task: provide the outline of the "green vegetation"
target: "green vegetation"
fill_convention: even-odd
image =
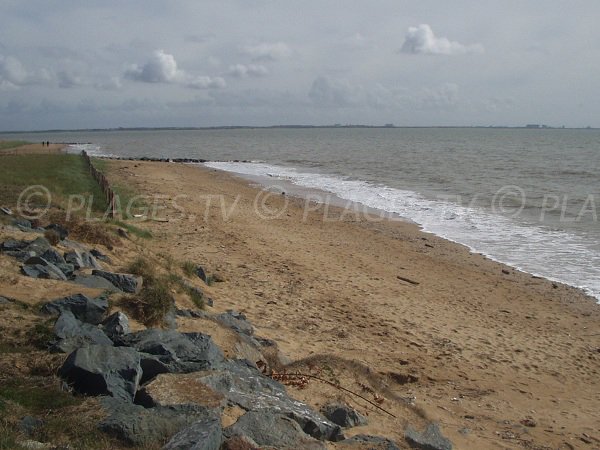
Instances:
[[[43,378],[39,380],[21,378],[4,380],[0,385],[0,411],[6,410],[9,402],[17,404],[32,412],[37,413],[47,410],[52,410],[80,403],[81,402],[70,394],[59,389],[58,383],[50,383],[48,379]]]
[[[81,196],[73,199],[71,206],[78,206],[84,210],[82,201],[84,198],[86,207],[92,195],[92,210],[103,212],[107,209],[105,198],[97,184],[90,175],[84,161],[79,155],[57,154],[26,154],[22,155],[5,155],[1,157],[0,170],[0,203],[9,206],[16,206],[20,195],[27,186],[42,185],[52,194],[52,205],[65,208],[69,205],[69,196]],[[45,195],[32,196],[30,206],[44,206],[48,203]]]
[[[191,277],[195,275],[196,273],[197,266],[194,262],[190,261],[184,261],[181,266],[183,271],[186,276]]]
[[[132,224],[119,220],[114,220],[110,222],[124,229],[129,233],[144,239],[148,239],[152,238],[152,233],[149,231],[138,227]]]
[[[0,141],[0,151],[9,149],[13,149],[19,147],[29,144],[30,144],[30,142],[18,140],[13,140],[15,141]]]

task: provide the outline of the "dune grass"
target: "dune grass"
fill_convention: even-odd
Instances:
[[[79,155],[59,154],[27,154],[25,155],[2,155],[0,162],[0,204],[11,207],[15,207],[23,190],[29,186],[40,185],[45,187],[52,195],[52,204],[59,207],[66,208],[69,202],[69,196],[84,196],[87,205],[91,197],[92,211],[103,212],[107,209],[107,204],[99,187],[90,175],[83,160]],[[31,206],[36,206],[33,202],[38,201],[42,207],[46,204],[46,198],[40,195],[31,198]],[[78,205],[82,202],[72,203]]]

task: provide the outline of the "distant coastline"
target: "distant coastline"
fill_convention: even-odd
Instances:
[[[20,130],[0,131],[0,135],[11,134],[42,133],[79,132],[104,132],[127,131],[170,131],[211,130],[263,129],[363,129],[513,129],[536,130],[598,130],[600,128],[588,126],[576,127],[537,125],[528,124],[521,126],[506,126],[500,125],[478,126],[445,126],[441,125],[425,126],[405,126],[389,124],[381,125],[348,124],[318,125],[299,125],[289,124],[287,125],[251,126],[240,125],[193,127],[127,127],[105,128],[61,129],[33,130]]]

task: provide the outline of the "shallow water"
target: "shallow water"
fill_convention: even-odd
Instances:
[[[360,129],[330,128],[326,129],[259,129],[89,132],[16,135],[21,139],[92,143],[72,150],[84,148],[93,153],[129,156],[192,157],[226,162],[210,163],[211,167],[258,176],[268,176],[271,180],[284,179],[297,185],[331,192],[342,198],[401,215],[422,225],[425,230],[466,245],[476,251],[531,273],[583,288],[589,293],[600,299],[600,229],[598,222],[600,203],[600,130],[463,129]],[[253,163],[230,163],[231,160],[251,160]]]

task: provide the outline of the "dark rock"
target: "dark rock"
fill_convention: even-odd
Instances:
[[[242,333],[250,336],[254,333],[254,329],[250,322],[248,322],[246,316],[243,314],[233,310],[227,310],[227,312],[214,316],[215,320],[223,325],[232,329],[238,333]]]
[[[429,423],[423,433],[418,432],[410,426],[407,427],[405,431],[405,438],[408,444],[413,448],[425,450],[452,450],[453,447],[451,441],[442,435],[438,425],[435,423]]]
[[[106,433],[119,439],[129,445],[143,448],[155,445],[168,439],[174,434],[199,420],[219,420],[218,411],[209,410],[199,407],[192,407],[166,408],[158,407],[149,409],[114,398],[105,397],[99,402],[109,415],[99,423],[99,428]]]
[[[130,332],[129,323],[129,319],[124,313],[120,312],[115,312],[104,320],[102,323],[102,327],[104,331],[109,337],[113,338],[127,334]]]
[[[88,275],[76,274],[70,281],[77,284],[87,287],[101,289],[113,292],[117,292],[120,290],[113,285],[110,281],[105,278],[99,277],[100,276]]]
[[[20,268],[23,274],[33,278],[60,280],[66,281],[68,279],[63,272],[55,265],[46,261],[41,258],[35,256],[27,259],[27,261],[40,261],[38,262],[27,263]]]
[[[91,299],[83,294],[77,294],[52,301],[42,306],[41,313],[52,315],[59,315],[65,311],[70,311],[77,319],[90,324],[96,325],[101,323],[108,308],[108,302],[106,298],[101,296],[95,299]]]
[[[20,218],[17,218],[13,220],[13,225],[25,230],[30,231],[32,227],[32,223],[28,220]]]
[[[10,238],[0,244],[0,250],[1,252],[12,251],[17,251],[25,249],[29,243],[30,242],[17,240]]]
[[[39,256],[47,261],[52,263],[56,265],[63,264],[67,263],[66,262],[62,255],[56,250],[53,248],[49,248],[43,253]]]
[[[44,252],[52,247],[49,241],[43,237],[39,237],[34,240],[28,243],[24,250],[28,252],[32,253],[37,256],[41,256]]]
[[[123,347],[113,347],[105,345],[91,345],[87,347],[80,348],[69,355],[59,371],[59,375],[72,385],[75,391],[82,394],[97,395],[108,395],[132,402],[138,387],[142,372],[140,364],[140,356],[135,349]]]
[[[177,309],[176,312],[177,316],[189,318],[206,318],[210,317],[209,314],[203,311],[199,310],[193,310],[187,309],[183,310],[181,309]]]
[[[109,257],[98,250],[96,249],[92,249],[91,251],[90,249],[90,254],[93,256],[98,260],[105,262],[110,263],[111,261]]]
[[[68,279],[73,277],[73,276],[75,270],[74,266],[71,264],[56,264],[56,267],[58,267]]]
[[[113,344],[106,334],[96,326],[79,321],[70,311],[64,311],[54,325],[54,334],[60,339],[51,346],[51,350],[69,353],[81,347],[92,345],[99,345],[112,346]]]
[[[224,360],[224,356],[220,349],[213,342],[210,336],[199,333],[181,333],[174,330],[149,329],[128,334],[118,339],[118,345],[122,345],[135,348],[140,352],[153,356],[155,358],[147,358],[144,364],[144,379],[149,379],[165,370],[170,373],[185,373],[204,370],[218,367]],[[159,371],[152,374],[155,370]]]
[[[112,283],[116,287],[120,290],[127,293],[137,293],[141,290],[143,281],[141,277],[134,275],[130,274],[116,273],[100,270],[93,270],[92,275],[98,276],[106,279]]]
[[[64,258],[68,263],[72,264],[75,268],[77,270],[84,268],[103,269],[90,252],[81,252],[77,249],[65,253]]]
[[[337,403],[325,405],[321,410],[324,416],[332,422],[344,428],[348,428],[367,424],[367,419],[354,409],[347,405]]]
[[[55,231],[58,235],[60,240],[65,240],[68,236],[69,232],[66,228],[59,224],[51,224],[47,226],[46,225],[45,230],[50,230]]]
[[[234,424],[224,430],[225,437],[241,436],[249,438],[261,447],[273,447],[279,449],[326,449],[327,447],[322,443],[304,433],[297,422],[278,411],[270,410],[248,411]]]
[[[194,422],[193,424],[173,436],[162,449],[165,450],[219,450],[222,442],[222,427],[220,417],[210,417]]]
[[[1,296],[0,297],[0,305],[4,305],[12,303],[10,302],[12,301],[8,298]]]
[[[44,421],[40,419],[29,416],[24,416],[19,422],[18,426],[20,431],[27,436],[31,436],[35,434],[38,430],[44,426]]]
[[[322,440],[338,441],[344,439],[339,426],[332,423],[305,404],[289,397],[283,385],[276,381],[264,375],[255,367],[243,360],[223,362],[223,369],[199,373],[199,381],[222,393],[231,403],[235,404],[248,411],[276,410],[296,421],[304,432],[317,439]]]
[[[400,447],[393,441],[387,438],[378,436],[364,435],[356,435],[350,438],[337,443],[337,446],[344,448],[350,448],[363,449],[367,448],[370,450],[400,450]]]
[[[206,283],[208,278],[203,268],[201,268],[203,267],[198,265],[196,268],[195,272],[198,277],[204,282]]]

